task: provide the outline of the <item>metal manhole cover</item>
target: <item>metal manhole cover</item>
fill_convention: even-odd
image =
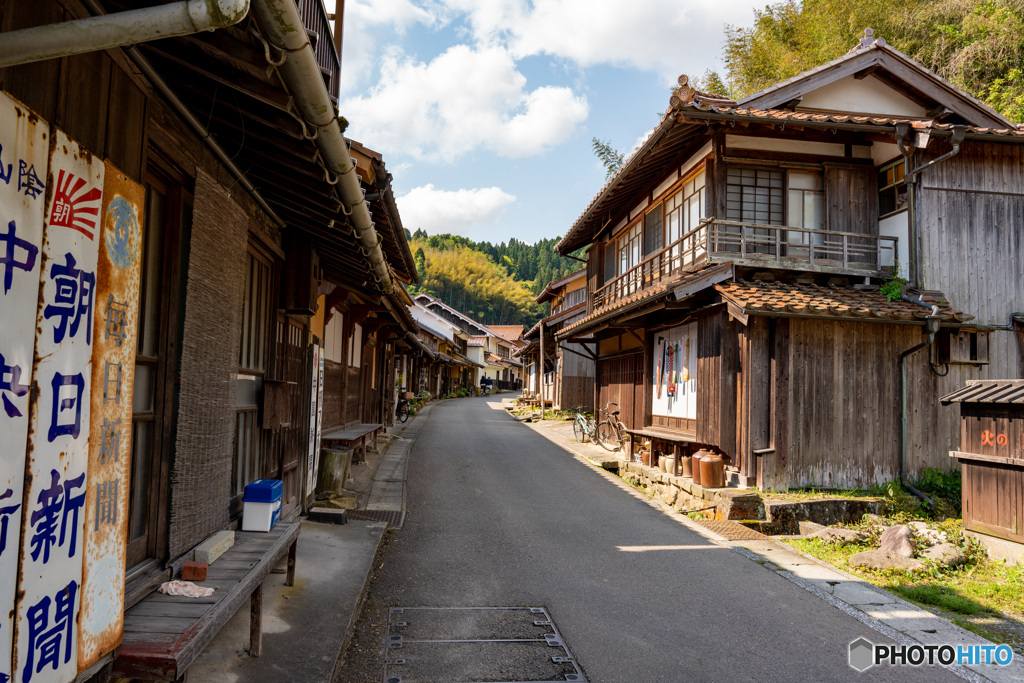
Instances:
[[[746,526],[730,520],[694,520],[697,524],[729,540],[770,540],[769,537]]]
[[[541,607],[463,608],[400,607],[389,609],[386,637],[384,683],[563,683],[567,681],[586,682],[585,678],[546,609]]]
[[[400,529],[404,521],[404,512],[400,511],[372,510],[348,510],[348,519],[352,520],[367,521],[386,522],[391,526]]]

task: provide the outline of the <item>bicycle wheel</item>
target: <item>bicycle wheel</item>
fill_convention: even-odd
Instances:
[[[607,450],[612,452],[616,452],[622,449],[622,439],[616,426],[606,420],[597,425],[597,435],[599,444]]]
[[[404,423],[408,420],[409,414],[408,406],[404,405],[397,408],[396,413],[396,418],[399,422]]]
[[[582,443],[586,443],[587,433],[583,425],[581,422],[580,418],[577,417],[573,424],[574,434],[577,442]]]

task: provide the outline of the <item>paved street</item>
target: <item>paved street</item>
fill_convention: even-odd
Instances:
[[[598,471],[504,414],[500,396],[436,403],[413,446],[408,471],[408,512],[403,530],[393,532],[384,550],[367,600],[368,608],[354,638],[343,682],[380,681],[387,609],[399,607],[545,607],[589,682],[745,681],[956,681],[952,673],[932,668],[872,669],[860,675],[847,666],[847,645],[861,635],[874,642],[887,642],[883,636],[743,555],[717,545],[622,489]],[[448,662],[444,680],[460,680],[457,661]]]

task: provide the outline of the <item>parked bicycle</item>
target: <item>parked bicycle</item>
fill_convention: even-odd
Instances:
[[[574,419],[574,434],[577,441],[585,444],[588,438],[593,442],[597,442],[597,424],[595,420],[589,413],[589,409],[583,406],[579,406],[574,409],[575,414]]]
[[[396,409],[396,420],[402,423],[405,423],[409,417],[409,408],[410,402],[403,395],[398,401]]]
[[[625,424],[618,419],[620,412],[617,408],[618,404],[609,401],[600,412],[607,417],[597,425],[597,437],[596,442],[607,450],[614,452],[620,451],[624,447],[627,436]],[[615,410],[608,410],[614,406]]]

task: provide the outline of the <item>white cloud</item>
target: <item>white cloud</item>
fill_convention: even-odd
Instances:
[[[428,63],[415,61],[394,48],[383,57],[380,82],[366,93],[344,101],[340,107],[352,124],[351,135],[379,151],[392,154],[403,153],[414,157],[450,160],[476,149],[484,149],[512,158],[537,154],[565,141],[588,115],[588,105],[585,97],[575,95],[570,88],[547,86],[527,91],[525,76],[518,71],[512,55],[500,46],[475,48],[456,44]]]
[[[516,199],[514,195],[505,192],[498,187],[481,188],[450,191],[436,189],[431,183],[414,189],[397,199],[403,224],[412,231],[421,228],[430,233],[448,233],[469,236],[474,228],[493,224]]]
[[[378,52],[377,35],[390,30],[401,36],[416,23],[434,29],[444,23],[439,13],[439,8],[433,6],[421,7],[408,0],[349,0],[345,4],[343,33],[342,76],[341,89],[343,93],[355,91],[371,73]],[[336,0],[325,0],[326,12],[335,12]]]
[[[604,64],[652,70],[672,79],[687,69],[699,74],[716,62],[721,50],[723,23],[747,25],[753,20],[751,0],[690,0],[685,4],[675,0],[535,0],[442,0],[451,10],[466,14],[475,41],[482,45],[506,45],[516,59],[536,55],[549,55],[569,60],[582,67]]]

